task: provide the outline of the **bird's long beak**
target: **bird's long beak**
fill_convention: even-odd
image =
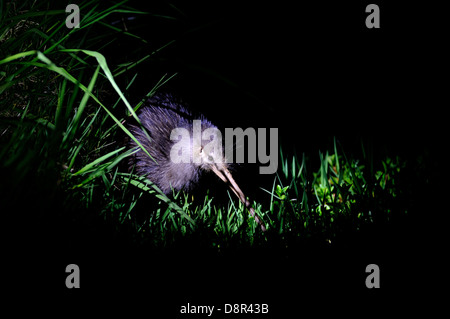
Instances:
[[[239,199],[245,206],[250,212],[252,216],[260,226],[263,231],[267,230],[266,229],[264,224],[256,214],[250,202],[248,201],[229,171],[225,166],[218,167],[218,165],[214,163],[212,167],[213,172],[230,187],[232,191],[236,194]]]

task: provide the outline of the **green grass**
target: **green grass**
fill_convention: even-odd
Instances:
[[[160,247],[169,246],[185,240],[192,240],[218,250],[224,247],[270,245],[275,241],[284,246],[310,238],[325,242],[331,242],[342,233],[359,230],[367,225],[388,222],[394,215],[407,213],[408,206],[404,204],[405,188],[401,177],[407,163],[398,157],[386,157],[375,162],[370,149],[361,148],[360,157],[352,157],[344,152],[345,147],[334,140],[332,149],[316,154],[288,155],[280,148],[280,166],[270,187],[261,187],[261,196],[254,203],[255,210],[264,220],[268,229],[264,234],[244,207],[232,195],[226,204],[216,201],[213,191],[209,191],[202,200],[193,201],[191,196],[182,192],[168,197],[149,181],[128,173],[122,164],[134,150],[128,150],[119,142],[122,136],[133,137],[123,124],[143,103],[134,106],[126,99],[127,91],[139,78],[137,71],[121,88],[117,79],[133,72],[133,68],[152,56],[143,54],[134,61],[121,61],[116,65],[109,65],[101,52],[113,46],[119,31],[104,21],[108,16],[122,13],[147,14],[127,7],[126,0],[108,8],[101,7],[99,0],[84,1],[81,29],[65,29],[65,11],[48,9],[45,4],[23,1],[19,7],[3,3],[0,14],[0,126],[1,132],[0,169],[3,177],[0,192],[3,207],[24,207],[24,198],[31,202],[38,214],[15,211],[10,214],[23,214],[24,218],[41,222],[62,219],[68,221],[86,218],[84,212],[104,224],[115,233],[121,233],[134,243]],[[155,92],[175,75],[166,75],[150,85],[149,96]],[[129,32],[121,32],[119,36],[132,38],[139,45],[146,41]]]

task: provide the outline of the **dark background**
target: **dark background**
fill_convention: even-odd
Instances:
[[[133,103],[139,101],[164,74],[179,73],[163,88],[178,95],[221,127],[279,127],[279,143],[289,152],[306,153],[313,158],[319,151],[329,149],[335,135],[348,152],[359,152],[361,139],[371,142],[377,154],[399,154],[408,159],[424,154],[435,156],[444,145],[444,103],[438,98],[445,87],[439,76],[442,71],[439,8],[422,3],[377,1],[381,11],[381,29],[366,29],[365,24],[367,1],[298,3],[268,2],[173,2],[179,11],[165,3],[148,3],[130,2],[135,8],[160,14],[176,15],[177,20],[156,20],[138,16],[126,25],[149,42],[134,49],[135,42],[128,40],[117,43],[117,50],[103,52],[109,61],[131,61],[144,51],[150,54],[172,39],[176,41],[139,66],[139,76],[128,94]],[[312,312],[316,315],[375,315],[412,313],[424,304],[422,297],[436,277],[428,271],[437,257],[433,249],[436,243],[429,244],[430,224],[436,224],[433,214],[426,223],[422,216],[431,212],[438,196],[433,187],[424,189],[423,200],[404,224],[387,227],[384,234],[368,231],[359,235],[350,234],[331,248],[312,243],[299,250],[239,250],[219,255],[184,244],[172,250],[151,251],[122,244],[97,228],[94,241],[82,244],[58,242],[53,238],[41,239],[22,253],[17,251],[11,256],[22,261],[15,271],[22,274],[12,293],[21,300],[24,292],[31,292],[30,305],[63,315],[74,312],[81,313],[141,315],[162,318],[198,317],[178,314],[180,306],[188,304],[221,306],[225,303],[269,303],[269,316],[248,316],[256,318],[284,318],[288,315],[299,317]],[[66,264],[77,263],[81,271],[81,290],[67,290],[64,285]],[[369,290],[365,286],[365,267],[371,263],[379,264],[381,271],[381,288]],[[251,184],[242,176],[244,185]]]
[[[178,76],[164,88],[176,92],[193,107],[200,110],[221,127],[279,127],[281,136],[280,142],[287,147],[294,146],[301,151],[310,150],[311,146],[326,142],[330,136],[351,137],[370,136],[382,144],[401,145],[407,148],[428,143],[431,135],[430,126],[437,131],[439,122],[437,92],[442,87],[433,72],[439,69],[438,59],[440,42],[437,34],[439,19],[432,20],[435,8],[412,2],[397,3],[378,2],[381,12],[381,29],[367,29],[365,25],[367,1],[352,1],[344,4],[326,1],[317,3],[255,3],[221,2],[212,4],[175,2],[182,15],[166,5],[148,5],[148,11],[173,14],[180,20],[150,23],[148,18],[138,17],[134,24],[147,23],[149,28],[140,28],[141,36],[149,41],[149,52],[172,39],[176,39],[174,44],[154,55],[152,59],[141,66],[141,87],[136,86],[136,97],[146,93],[149,89],[148,85],[165,73],[178,72]],[[136,2],[136,7],[146,9],[143,4]],[[127,55],[130,47],[124,46]]]

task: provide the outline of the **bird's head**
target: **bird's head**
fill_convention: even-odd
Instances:
[[[211,171],[217,175],[223,182],[225,182],[244,204],[247,207],[251,206],[244,194],[234,179],[228,168],[229,168],[228,162],[225,156],[220,131],[216,128],[209,128],[203,131],[200,143],[193,142],[193,155],[194,161],[203,171]]]

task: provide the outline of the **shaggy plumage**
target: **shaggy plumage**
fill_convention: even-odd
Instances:
[[[209,170],[207,166],[197,163],[193,163],[193,154],[188,155],[191,159],[189,163],[175,163],[171,160],[170,155],[173,145],[179,141],[170,139],[172,131],[176,128],[183,128],[192,134],[193,130],[193,120],[200,120],[202,131],[209,128],[217,128],[202,115],[195,116],[177,100],[172,95],[166,94],[160,94],[151,98],[148,102],[148,106],[143,107],[138,115],[143,127],[148,134],[148,137],[141,128],[135,125],[130,125],[130,131],[149,153],[152,159],[141,149],[131,158],[130,167],[135,166],[135,171],[138,175],[146,177],[156,184],[164,193],[168,194],[172,192],[172,187],[176,192],[182,189],[187,190],[192,189],[198,181],[203,171]],[[185,149],[189,149],[193,153],[192,135],[190,145],[185,145]],[[131,139],[128,146],[135,147],[138,145]],[[210,141],[202,141],[202,147]]]

